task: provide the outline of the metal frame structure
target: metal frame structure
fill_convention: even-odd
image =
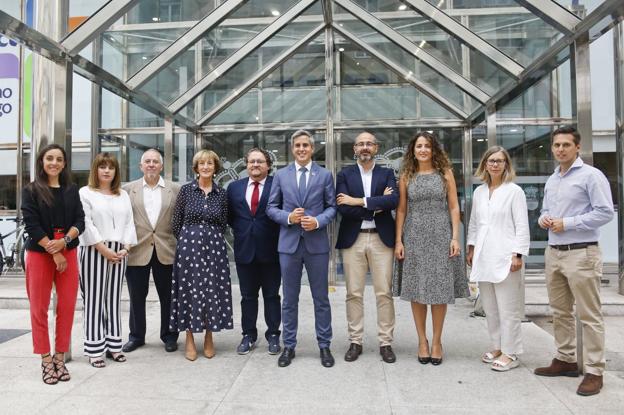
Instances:
[[[520,4],[542,19],[562,32],[569,34],[573,33],[575,28],[581,21],[581,19],[555,1],[551,0],[515,0]]]
[[[618,242],[618,292],[624,296],[624,193],[624,24],[622,21],[614,30],[614,52],[616,107],[616,154],[618,167],[617,171],[618,183],[618,230],[620,236]]]

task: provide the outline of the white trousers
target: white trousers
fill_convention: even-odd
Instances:
[[[501,350],[503,354],[512,355],[520,355],[523,351],[521,325],[522,306],[521,301],[522,298],[521,293],[523,273],[523,268],[515,272],[510,272],[506,279],[498,283],[484,282],[479,282],[479,291],[484,311],[486,315],[486,319],[493,350]]]

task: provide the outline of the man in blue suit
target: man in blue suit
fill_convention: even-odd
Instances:
[[[269,154],[265,149],[253,148],[247,152],[245,159],[248,177],[232,182],[227,189],[228,211],[228,222],[234,233],[234,255],[241,293],[241,323],[243,337],[237,349],[238,354],[245,355],[253,349],[257,340],[257,331],[256,324],[258,312],[258,300],[259,290],[262,289],[264,304],[264,315],[267,328],[265,334],[268,344],[268,354],[278,354],[281,348],[279,343],[281,316],[281,309],[279,291],[281,277],[277,247],[280,227],[265,214],[273,178],[268,175],[272,162]]]
[[[278,247],[282,278],[283,301],[282,306],[283,339],[284,349],[277,362],[280,367],[288,366],[295,357],[295,352],[298,321],[298,305],[303,265],[305,265],[313,298],[315,318],[315,327],[322,365],[331,368],[335,362],[330,350],[332,336],[330,303],[328,297],[328,281],[329,243],[326,227],[336,216],[335,191],[333,178],[330,172],[312,161],[314,146],[314,137],[306,130],[298,130],[291,137],[290,144],[295,161],[277,172],[274,178],[267,209],[268,216],[281,226]]]
[[[336,248],[342,250],[343,262],[347,292],[346,301],[348,328],[350,345],[344,357],[347,362],[355,361],[362,352],[363,324],[363,298],[367,272],[370,270],[376,299],[378,336],[381,357],[385,363],[395,363],[396,357],[391,346],[395,321],[394,303],[392,296],[392,274],[395,237],[395,222],[390,212],[398,206],[398,193],[393,170],[375,165],[374,157],[379,149],[375,136],[367,132],[363,132],[356,137],[354,148],[357,164],[343,168],[338,174],[336,186],[338,209],[342,216]]]

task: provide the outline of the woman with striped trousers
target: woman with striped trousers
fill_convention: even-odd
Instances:
[[[80,237],[80,285],[84,306],[84,352],[93,367],[100,368],[105,366],[104,356],[118,362],[124,362],[127,358],[121,353],[122,345],[120,303],[122,284],[126,269],[127,257],[130,247],[137,242],[131,204],[128,194],[120,187],[121,181],[118,161],[108,153],[101,153],[95,157],[91,167],[88,185],[80,189],[80,196],[85,214],[85,231]]]

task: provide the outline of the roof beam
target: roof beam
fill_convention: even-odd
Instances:
[[[321,4],[323,13],[323,17],[324,21],[327,25],[330,25],[333,21],[333,7],[332,0],[321,0]]]
[[[356,35],[334,23],[332,27],[336,31],[349,40],[376,58],[383,64],[413,86],[422,93],[426,95],[435,101],[447,110],[460,118],[465,121],[468,115],[463,109],[451,102],[441,95],[435,90],[421,81],[410,71],[383,54],[383,53],[367,43],[363,41]]]
[[[508,73],[517,78],[525,68],[497,48],[489,43],[469,29],[442,11],[425,0],[402,0],[407,4],[424,16],[428,18],[435,24],[450,35],[457,38],[461,42],[484,55],[497,65]]]
[[[570,57],[570,46],[578,39],[584,36],[589,36],[590,43],[598,38],[624,19],[624,2],[620,0],[606,0],[578,24],[574,32],[561,38],[546,51],[541,56],[525,69],[518,80],[510,82],[491,98],[484,107],[478,109],[469,116],[469,121],[474,124],[484,119],[485,107],[493,105],[499,108],[514,99],[551,72]]]
[[[73,55],[78,53],[108,28],[131,8],[138,3],[138,0],[111,0],[103,6],[61,41],[61,45],[65,48]]]
[[[147,64],[131,77],[127,80],[127,84],[134,89],[141,87],[160,71],[164,68],[186,50],[198,41],[203,35],[219,25],[228,15],[236,10],[249,0],[227,0],[198,22]]]
[[[447,65],[413,43],[401,34],[356,4],[349,0],[334,0],[334,2],[342,7],[376,31],[407,52],[427,65],[481,103],[484,103],[490,99],[490,96],[469,80],[456,72]]]
[[[581,22],[580,18],[553,0],[517,0],[518,3],[526,8],[546,22],[560,31],[567,34],[573,33],[575,27]]]
[[[226,59],[213,71],[208,74],[172,102],[168,107],[171,112],[177,113],[216,81],[224,75],[238,63],[250,54],[312,5],[317,0],[301,0],[262,31]]]
[[[322,23],[290,47],[275,58],[264,68],[222,100],[218,105],[197,121],[197,124],[201,126],[209,122],[226,109],[239,98],[250,90],[290,58],[302,47],[306,45],[321,33],[326,26],[325,23]]]

